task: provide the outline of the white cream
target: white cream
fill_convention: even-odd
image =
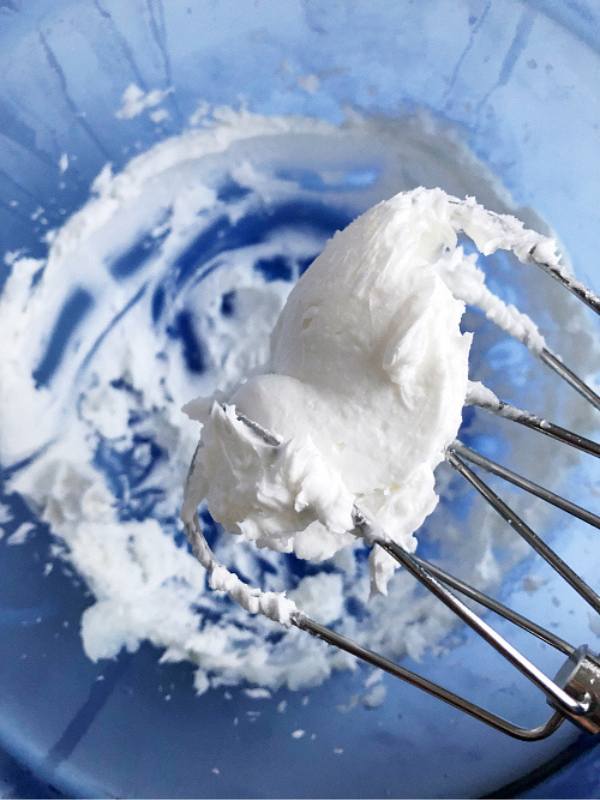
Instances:
[[[316,513],[316,503],[308,504],[288,478],[294,472],[289,456],[258,460],[247,456],[248,428],[213,406],[209,417],[199,415],[206,403],[186,408],[204,424],[196,460],[196,505],[206,498],[211,516],[232,532],[275,549],[294,550],[301,558],[324,560],[352,541],[352,499],[374,514],[392,539],[412,551],[416,545],[413,534],[437,503],[433,472],[457,432],[466,391],[470,337],[458,329],[465,305],[453,298],[434,266],[446,242],[456,238],[450,226],[440,226],[431,202],[437,195],[417,190],[381,203],[335,236],[294,288],[272,333],[270,358],[264,374],[252,378],[232,392],[228,401],[252,420],[283,437],[293,454],[307,442],[318,443],[317,473],[307,475],[320,491],[319,503],[329,505],[325,513]],[[385,593],[395,562],[381,550],[372,551],[373,588]],[[346,507],[346,518],[336,510],[342,496]]]
[[[194,458],[188,482],[189,492],[184,502],[183,515],[185,522],[205,498],[212,516],[229,530],[262,547],[267,546],[280,552],[290,552],[293,548],[293,539],[297,532],[316,522],[328,530],[332,537],[339,537],[340,541],[334,545],[334,551],[351,539],[345,534],[353,528],[352,515],[353,497],[344,485],[340,476],[327,462],[314,445],[309,435],[297,435],[288,441],[265,442],[264,437],[238,418],[233,406],[222,407],[215,402],[204,425],[202,437]]]
[[[263,374],[251,377],[228,395],[224,411],[213,398],[188,404],[185,411],[204,425],[187,486],[183,517],[185,523],[204,499],[214,520],[258,546],[285,552],[293,549],[303,559],[324,560],[352,541],[351,501],[373,514],[389,538],[412,552],[417,545],[413,535],[437,503],[434,471],[457,432],[468,387],[468,354],[472,336],[459,332],[465,302],[481,308],[487,317],[538,354],[546,343],[531,319],[487,289],[483,273],[475,265],[476,255],[465,256],[456,235],[465,231],[483,254],[510,248],[523,262],[542,249],[545,260],[555,259],[555,242],[525,229],[516,218],[490,213],[470,198],[462,202],[440,190],[418,189],[384,200],[335,236],[293,289],[271,335],[270,357]],[[378,547],[371,554],[372,590],[384,593],[397,563]],[[282,443],[274,448],[236,418],[235,409],[277,436]],[[310,500],[304,487],[308,480],[319,495]]]
[[[128,120],[140,115],[144,110],[155,108],[161,104],[166,97],[175,90],[171,88],[165,90],[155,89],[146,92],[134,83],[131,83],[123,93],[121,100],[121,106],[115,113],[115,117],[119,119]]]
[[[196,513],[189,519],[185,519],[186,530],[190,539],[195,556],[210,574],[209,584],[212,590],[225,592],[251,614],[260,614],[287,627],[291,624],[291,615],[300,611],[293,601],[286,597],[285,593],[265,592],[257,588],[249,586],[217,560],[207,544],[201,532],[200,525]]]

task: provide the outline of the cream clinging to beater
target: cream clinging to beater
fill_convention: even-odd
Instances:
[[[201,500],[207,498],[209,510],[227,529],[259,544],[321,561],[352,541],[349,522],[354,497],[375,516],[393,540],[414,551],[414,532],[437,504],[433,472],[457,433],[468,388],[468,355],[471,335],[459,331],[464,302],[481,307],[488,317],[539,354],[545,341],[530,318],[500,300],[487,287],[474,255],[465,255],[456,234],[463,230],[485,255],[499,248],[512,249],[523,262],[534,249],[542,250],[548,262],[559,264],[554,241],[528,230],[515,218],[492,214],[470,198],[462,202],[440,190],[418,189],[383,201],[335,236],[295,287],[272,333],[270,359],[262,374],[250,378],[227,397],[218,397],[285,441],[276,457],[259,452],[265,446],[213,399],[192,401],[185,411],[205,424],[187,490],[184,518],[189,520]],[[383,592],[394,568],[394,560],[377,548],[371,556],[372,587]]]
[[[266,546],[289,551],[293,547],[300,557],[322,560],[353,541],[351,514],[353,498],[357,496],[389,528],[391,536],[413,550],[412,534],[436,504],[433,471],[457,431],[466,390],[470,335],[460,333],[459,322],[465,306],[450,293],[434,266],[454,232],[429,211],[435,196],[427,193],[401,195],[374,208],[333,238],[293,290],[272,334],[270,359],[263,375],[253,376],[226,399],[238,410],[286,440],[289,457],[258,466],[244,436],[225,434],[223,412],[217,405],[206,419],[196,473],[204,475],[204,490],[211,514],[228,529]],[[324,494],[327,510],[298,479],[297,452],[301,441],[315,449],[312,470],[314,489]],[[381,564],[375,563],[372,571],[380,589],[386,589]]]
[[[398,535],[410,514],[380,524],[389,507],[372,508],[373,498],[355,491],[350,523],[344,532],[349,498],[334,479],[327,504],[328,453],[315,450],[298,471],[286,455],[299,448],[296,430],[302,431],[302,422],[293,424],[294,406],[305,401],[310,414],[317,405],[313,397],[291,396],[292,408],[283,408],[282,420],[292,423],[289,441],[262,425],[285,427],[269,409],[278,407],[271,390],[261,394],[260,376],[233,391],[230,405],[213,402],[187,480],[182,518],[195,553],[211,574],[211,587],[227,591],[251,612],[260,612],[285,625],[292,625],[414,685],[518,740],[545,739],[567,718],[589,733],[600,733],[600,658],[584,646],[577,648],[449,573],[411,554],[414,544]],[[420,189],[380,204],[350,226],[327,249],[316,262],[307,291],[301,283],[275,325],[268,368],[278,368],[281,374],[265,378],[293,378],[309,385],[313,381],[346,425],[354,421],[345,408],[358,408],[385,433],[394,429],[397,460],[419,451],[423,410],[440,389],[435,366],[440,347],[431,349],[431,331],[441,330],[440,342],[451,343],[449,363],[459,365],[461,353],[465,369],[453,399],[472,403],[599,458],[599,444],[501,401],[485,387],[466,378],[470,338],[459,334],[457,317],[443,315],[460,297],[482,309],[490,319],[520,341],[599,410],[600,397],[548,350],[533,321],[489,292],[472,256],[465,258],[457,244],[456,232],[465,231],[484,254],[503,247],[544,269],[593,309],[600,312],[600,298],[570,276],[557,259],[555,242],[525,230],[516,219],[492,214],[469,199],[463,203],[439,190]],[[227,483],[235,504],[244,488],[247,513],[268,511],[271,523],[285,484],[287,508],[298,516],[298,529],[311,531],[305,557],[326,557],[319,545],[319,526],[336,535],[351,533],[372,545],[372,583],[383,592],[396,564],[400,564],[542,692],[555,711],[536,728],[523,728],[412,672],[311,619],[284,596],[252,590],[218,563],[203,537],[195,507],[206,495],[211,512],[210,483],[220,491]],[[412,461],[413,475],[428,475],[444,457],[545,561],[599,614],[600,596],[539,537],[468,465],[469,461],[600,529],[598,516],[504,468],[454,439],[458,422],[432,460]],[[568,656],[553,681],[453,593],[466,595]],[[377,395],[369,408],[364,402],[383,370],[396,388],[396,403],[413,412],[412,425],[383,417]],[[260,471],[237,446],[233,427],[223,429],[230,439],[224,447],[211,448],[211,422],[227,417],[262,456]],[[294,534],[284,537],[283,543],[254,520],[245,531],[243,518],[235,521],[238,531],[260,544],[291,550]],[[359,425],[351,428],[363,450],[362,470],[369,469],[369,445],[379,446],[385,462],[389,457],[389,442]],[[418,274],[417,281],[387,295],[378,282],[404,260],[405,272]],[[294,346],[292,337],[313,326],[316,318],[322,327],[308,347]],[[454,291],[436,307],[440,276],[444,276]],[[387,338],[376,325],[387,298],[387,308],[399,302],[383,325]],[[347,322],[357,293],[361,301],[362,318]],[[391,220],[403,223],[386,243],[390,225],[383,212],[392,208]],[[454,408],[441,402],[438,409],[448,412],[438,431],[452,418]],[[339,476],[351,486],[356,475],[340,466]],[[251,385],[250,401],[240,414],[235,405],[244,403],[247,384]],[[411,477],[404,484],[392,483],[386,494],[403,492]],[[329,431],[325,415],[320,433],[324,439]],[[319,320],[319,312],[329,299],[332,305]],[[337,380],[331,378],[337,364],[343,365]],[[393,252],[398,239],[406,246],[398,253]],[[208,404],[199,401],[194,408],[201,412]],[[425,413],[425,426],[437,420]],[[298,515],[308,510],[307,523]],[[393,510],[407,511],[400,502]]]

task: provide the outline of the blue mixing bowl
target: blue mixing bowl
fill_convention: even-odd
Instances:
[[[2,288],[19,257],[45,258],[54,231],[88,201],[91,184],[109,161],[115,175],[135,156],[180,133],[203,125],[206,116],[225,106],[265,117],[298,115],[352,130],[340,153],[343,170],[324,184],[321,171],[311,171],[310,158],[333,158],[296,141],[288,170],[284,143],[278,176],[304,197],[224,230],[186,250],[186,281],[200,274],[206,250],[223,255],[264,237],[303,233],[303,253],[260,265],[277,280],[289,282],[306,267],[329,236],[370,203],[434,176],[458,194],[475,190],[459,176],[479,164],[478,198],[498,207],[522,207],[524,219],[535,214],[558,233],[579,278],[600,289],[599,139],[600,109],[600,16],[594,3],[553,0],[326,1],[315,0],[0,0],[0,281]],[[518,743],[386,676],[387,701],[376,707],[348,700],[364,691],[365,671],[340,671],[315,688],[295,693],[281,687],[263,700],[226,686],[195,694],[190,663],[161,663],[161,651],[149,643],[94,662],[84,654],[79,630],[82,613],[95,602],[89,587],[55,552],[53,534],[9,483],[23,465],[3,460],[0,608],[0,744],[6,796],[323,797],[597,796],[600,784],[594,743],[567,724],[551,739],[536,743]],[[474,637],[461,633],[441,654],[425,654],[414,669],[505,714],[535,725],[548,713],[543,698],[525,688]],[[551,582],[532,597],[523,587],[530,562],[513,569],[499,592],[550,625],[571,638],[599,647],[584,609]],[[53,391],[53,376],[86,308],[82,294],[64,313],[35,378]],[[600,560],[592,537],[573,522],[561,525],[566,557],[593,580]],[[143,237],[111,262],[113,284],[144,274],[149,246]],[[180,339],[186,369],[201,376],[202,360],[184,314],[170,333]],[[133,487],[136,464],[114,461],[111,450],[102,466],[119,502],[126,504],[118,479],[125,474]],[[223,161],[217,170],[222,202],[238,201],[243,185],[222,180]],[[536,650],[519,634],[513,640],[551,671],[555,662],[542,646]],[[139,520],[158,513],[148,496],[122,511]],[[496,363],[518,371],[520,362],[511,350],[498,347]],[[575,473],[582,494],[597,478],[586,465]],[[18,547],[8,542],[23,523],[31,523],[30,533]],[[404,162],[394,161],[394,135],[403,130]],[[370,155],[364,125],[377,132]],[[22,431],[45,421],[23,418]],[[535,401],[535,386],[520,389]],[[154,308],[158,319],[162,301],[158,292]]]

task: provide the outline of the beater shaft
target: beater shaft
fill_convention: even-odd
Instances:
[[[600,410],[600,397],[580,378],[552,353],[544,348],[538,357],[553,370],[557,374],[578,392],[596,408]]]
[[[589,702],[584,699],[580,702],[575,701],[562,690],[492,628],[446,588],[426,567],[416,561],[406,550],[396,543],[388,539],[384,532],[374,520],[368,519],[362,511],[355,507],[355,524],[362,537],[377,544],[390,554],[418,580],[423,584],[461,619],[478,633],[511,663],[524,674],[548,696],[571,713],[578,715],[585,714],[589,708]]]
[[[492,404],[485,402],[478,402],[474,404],[495,414],[522,425],[551,438],[595,457],[600,457],[600,444],[569,430],[554,424],[535,415],[517,408],[506,402],[500,401],[496,404]]]
[[[438,567],[412,554],[412,559],[422,567],[427,569],[436,578],[457,591],[484,606],[545,642],[566,655],[573,653],[575,648],[561,638],[540,626],[491,597]]]
[[[529,260],[544,271],[563,286],[596,313],[600,314],[600,297],[578,279],[562,270],[558,270],[543,260],[536,258],[535,253],[536,247],[529,253]]]
[[[495,494],[491,488],[476,475],[457,454],[450,449],[447,456],[447,460],[450,465],[471,483],[474,487],[511,526],[525,540],[591,605],[594,610],[600,613],[600,598],[536,533],[505,503]]]
[[[449,448],[463,459],[471,462],[491,473],[506,480],[536,496],[595,527],[600,529],[600,516],[593,513],[579,506],[525,478],[478,453],[456,440]]]
[[[303,614],[297,614],[292,620],[294,625],[333,646],[337,647],[366,662],[391,674],[461,710],[469,715],[514,738],[521,740],[533,741],[545,738],[554,732],[564,721],[564,715],[557,711],[543,724],[531,729],[522,728],[506,720],[425,678],[360,645],[352,640],[316,622]]]

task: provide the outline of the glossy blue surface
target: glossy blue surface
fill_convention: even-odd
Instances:
[[[503,0],[363,1],[277,0],[214,2],[207,0],[0,0],[0,254],[17,250],[39,257],[46,252],[41,237],[87,200],[90,183],[108,160],[117,171],[135,154],[180,131],[201,100],[214,105],[243,103],[260,114],[305,114],[340,123],[348,106],[370,115],[403,116],[424,110],[447,122],[522,204],[536,209],[560,234],[579,276],[600,289],[600,147],[600,15],[594,3]],[[149,645],[110,662],[91,663],[82,652],[78,629],[81,612],[91,601],[85,586],[60,563],[43,578],[51,537],[17,496],[1,494],[16,516],[5,530],[8,536],[23,520],[32,520],[36,532],[22,547],[8,547],[0,540],[0,691],[3,707],[0,722],[0,760],[5,796],[394,797],[439,796],[597,797],[600,792],[600,756],[566,726],[548,744],[515,743],[406,686],[387,680],[388,699],[381,708],[340,711],[365,676],[343,674],[307,694],[279,691],[263,706],[236,692],[229,700],[223,689],[195,698],[189,665],[157,664],[159,654]],[[510,715],[529,714],[536,723],[547,713],[543,700],[525,710],[505,665],[489,657],[484,646],[469,638],[446,658],[411,666]],[[170,117],[155,125],[144,115],[125,121],[114,118],[124,89],[132,81],[143,89],[175,87],[164,103]],[[60,361],[61,346],[90,307],[87,295],[74,293],[35,376],[42,385]],[[277,210],[296,223],[305,214],[324,236],[348,221],[341,210],[293,208]],[[217,229],[174,264],[173,278],[184,280],[223,239]],[[202,369],[202,356],[183,313],[174,327],[190,371]],[[112,265],[115,279],[135,274],[149,251],[142,240]],[[246,222],[247,226],[225,231],[229,246],[246,241],[265,220]],[[105,454],[107,472],[133,474],[135,465],[113,465]],[[265,274],[284,274],[285,262],[262,263]],[[59,159],[66,152],[71,160],[67,178],[60,173]],[[373,179],[367,170],[351,177],[358,187]],[[318,75],[319,87],[312,93],[301,78]],[[159,319],[164,298],[156,292],[152,311]],[[535,653],[551,671],[554,662],[546,652]],[[290,737],[298,727],[309,734],[299,741]],[[465,647],[473,658],[473,671],[464,664]],[[0,287],[10,268],[0,262]],[[284,716],[276,710],[281,699],[289,703]],[[499,363],[513,355],[497,351]],[[124,504],[123,515],[138,513]]]

